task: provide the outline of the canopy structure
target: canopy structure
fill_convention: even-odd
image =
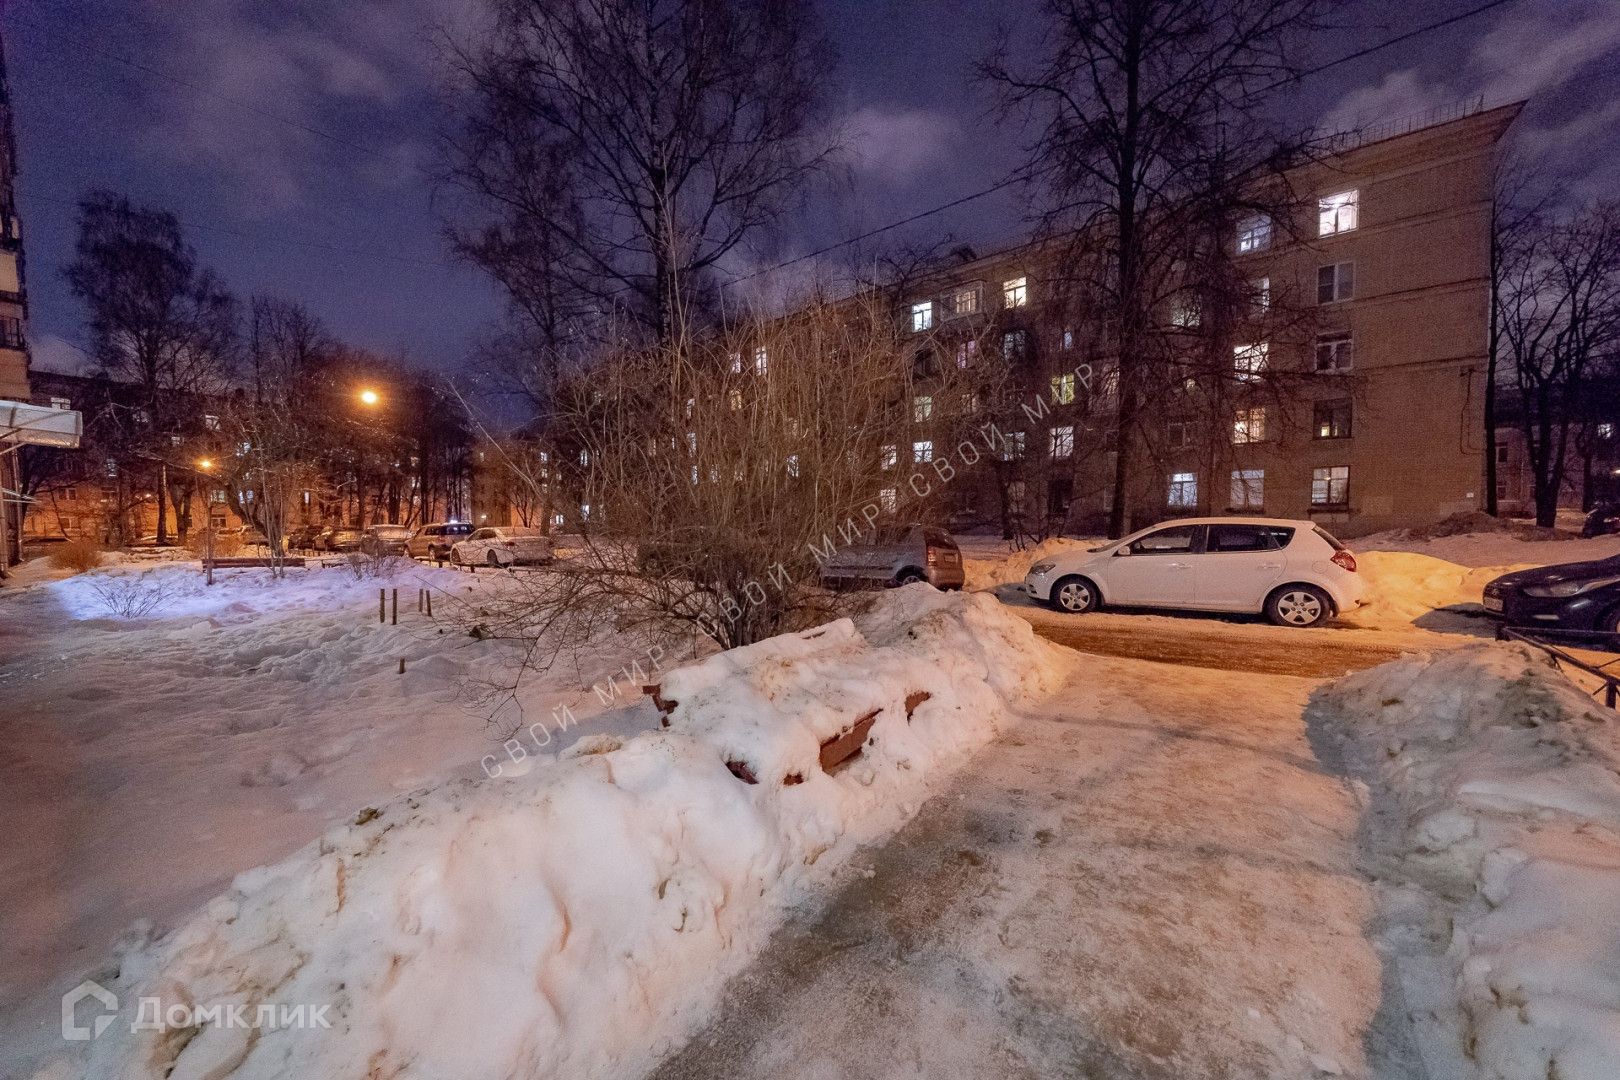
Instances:
[[[75,449],[79,446],[83,429],[82,415],[79,411],[54,408],[0,399],[0,454],[24,445],[34,445],[65,449]]]

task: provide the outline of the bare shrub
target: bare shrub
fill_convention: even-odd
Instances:
[[[104,553],[101,547],[93,541],[80,539],[66,542],[56,546],[49,555],[49,565],[57,569],[69,570],[75,573],[83,573],[99,567],[104,559]]]
[[[155,611],[176,593],[175,583],[171,576],[154,571],[146,571],[138,574],[110,576],[94,582],[91,587],[97,598],[111,616],[130,619],[145,617]]]
[[[199,558],[209,557],[210,553],[209,538],[211,533],[213,538],[211,553],[213,557],[228,558],[240,555],[245,546],[242,533],[207,528],[195,531],[188,537],[187,548]]]
[[[414,565],[414,561],[398,556],[374,556],[359,552],[351,552],[346,554],[342,565],[358,580],[383,579],[393,577],[405,568]]]

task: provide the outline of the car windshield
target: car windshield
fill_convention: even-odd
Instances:
[[[532,528],[504,528],[496,530],[501,536],[511,538],[534,538],[542,535],[539,529]]]
[[[411,532],[408,528],[401,526],[378,526],[373,529],[378,536],[390,538],[406,538],[410,536]]]

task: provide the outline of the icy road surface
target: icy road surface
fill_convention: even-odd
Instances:
[[[653,1074],[656,1080],[762,1076],[802,1079],[967,1076],[1195,1080],[1409,1075],[1406,1047],[1382,1034],[1399,1005],[1384,1000],[1381,963],[1362,931],[1372,914],[1372,889],[1352,865],[1358,806],[1352,791],[1313,759],[1301,717],[1311,681],[1091,657],[1073,685],[967,764],[950,791],[934,799],[890,842],[854,858],[845,886],[826,908],[791,921],[751,970],[732,985],[727,1003],[706,1030]]]

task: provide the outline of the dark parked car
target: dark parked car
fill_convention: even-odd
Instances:
[[[925,581],[942,590],[961,589],[965,582],[963,564],[959,547],[947,532],[929,525],[883,525],[863,535],[852,544],[838,549],[820,563],[820,577],[827,584],[848,584],[862,581],[896,585]]]
[[[1483,605],[1488,613],[1510,627],[1531,627],[1575,631],[1620,632],[1620,555],[1606,559],[1542,567],[1507,574],[1488,583],[1484,590]]]
[[[1612,504],[1599,504],[1587,516],[1583,525],[1582,536],[1587,538],[1620,533],[1620,507]]]
[[[292,530],[287,536],[286,543],[289,548],[295,550],[311,550],[315,545],[316,538],[326,531],[327,526],[316,524],[307,524]]]

